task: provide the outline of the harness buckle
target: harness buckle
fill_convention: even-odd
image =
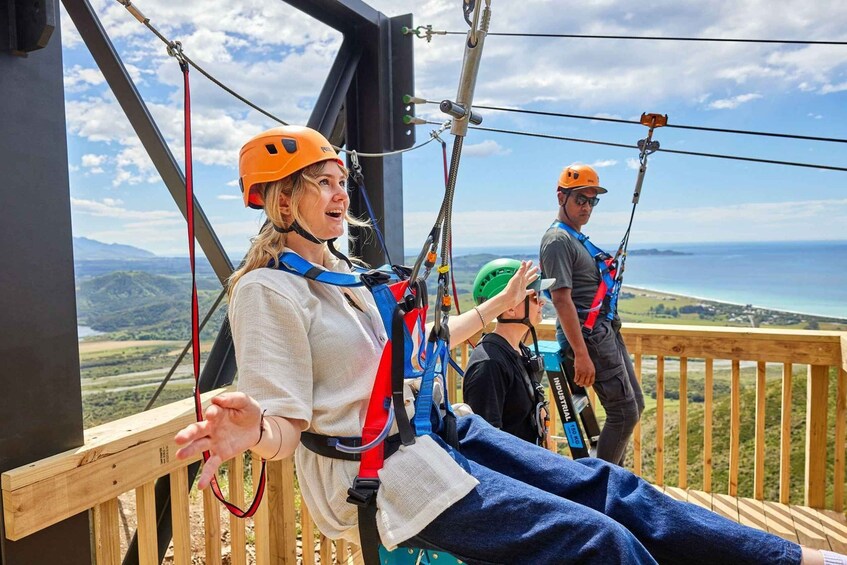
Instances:
[[[347,502],[360,507],[366,507],[375,502],[376,495],[380,485],[380,480],[378,479],[356,477],[353,482],[353,486],[347,490],[348,494]]]

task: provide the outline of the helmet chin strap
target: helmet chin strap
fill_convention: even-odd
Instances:
[[[352,271],[353,267],[352,263],[348,257],[335,248],[334,243],[337,238],[334,238],[326,240],[318,238],[306,230],[295,220],[288,228],[283,228],[274,224],[271,225],[275,231],[285,234],[293,231],[308,241],[318,244],[326,243],[331,254],[337,258],[345,262]]]
[[[563,212],[566,218],[572,223],[573,223],[573,219],[568,214],[566,206],[569,199],[573,191],[571,190],[567,190],[566,192],[566,196],[565,200],[561,206]]]
[[[528,327],[532,337],[534,352],[536,356],[540,355],[536,330],[530,320],[529,315],[529,296],[526,296],[524,302],[525,316],[521,319],[503,319],[499,318],[497,319],[498,323],[515,323],[522,324]]]

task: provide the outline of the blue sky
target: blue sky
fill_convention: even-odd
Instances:
[[[692,43],[490,37],[486,43],[474,100],[479,104],[632,119],[644,112],[668,113],[671,123],[847,138],[847,47]],[[700,241],[847,240],[847,173],[661,154],[652,156],[632,236],[632,245]],[[186,255],[184,222],[66,14],[62,16],[70,174],[74,233],[102,241],[135,245],[162,255]],[[535,246],[555,213],[555,182],[562,167],[574,161],[595,165],[608,192],[585,230],[598,242],[617,241],[625,228],[636,174],[634,150],[471,131],[466,141],[454,208],[454,242],[457,247]],[[182,42],[186,52],[212,74],[261,106],[292,123],[304,123],[340,43],[339,34],[307,18],[283,2],[212,0],[176,3],[159,0],[133,2],[165,36]],[[800,4],[786,0],[746,0],[687,3],[656,1],[634,4],[620,0],[603,0],[589,3],[493,0],[492,31],[825,40],[847,40],[847,13],[839,0]],[[192,72],[192,93],[196,194],[229,253],[241,254],[261,221],[256,212],[242,209],[237,186],[237,151],[245,139],[275,124]],[[114,0],[96,0],[92,3],[179,162],[182,158],[182,90],[178,64],[166,55],[163,44]],[[847,166],[845,145],[665,129],[655,133],[664,148]],[[443,190],[440,148],[434,143],[404,156],[405,245],[415,248],[433,222]],[[416,95],[435,100],[455,97],[462,56],[461,36],[438,36],[430,43],[415,39]],[[632,144],[647,133],[644,127],[483,111],[485,126]],[[432,24],[435,29],[465,30],[458,0],[380,1],[370,3],[390,16],[412,11],[416,24]],[[420,106],[417,113],[441,121],[435,106]],[[427,140],[431,126],[418,126],[418,140]]]

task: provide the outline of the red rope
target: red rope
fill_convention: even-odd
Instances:
[[[199,308],[196,281],[194,203],[192,161],[192,146],[191,137],[189,68],[187,63],[180,62],[184,78],[184,115],[185,131],[184,135],[185,155],[186,217],[187,217],[189,254],[192,282],[191,313],[193,370],[195,383],[194,394],[195,414],[198,422],[203,421],[202,403],[199,389],[200,357]],[[260,474],[259,484],[255,488],[254,498],[247,510],[243,510],[225,499],[215,476],[212,478],[211,485],[214,495],[231,513],[240,518],[244,518],[252,516],[258,508],[264,493],[266,480],[266,462],[263,458]],[[208,461],[210,455],[208,451],[203,451],[203,457],[204,463]]]

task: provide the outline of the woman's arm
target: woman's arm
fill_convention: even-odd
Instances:
[[[520,267],[504,289],[497,295],[478,306],[459,315],[450,317],[448,324],[450,331],[450,341],[451,347],[459,345],[481,330],[503,312],[520,304],[528,294],[526,287],[539,277],[539,269],[530,261],[522,261]]]

